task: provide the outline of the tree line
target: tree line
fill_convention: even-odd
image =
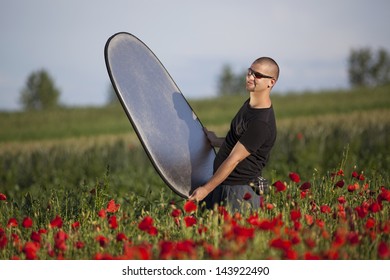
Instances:
[[[350,86],[354,88],[359,87],[373,87],[390,84],[390,56],[387,50],[381,48],[374,52],[371,48],[351,49],[347,60],[348,68],[348,74]],[[30,74],[27,79],[25,86],[20,93],[20,102],[25,110],[43,110],[54,109],[60,106],[59,100],[61,93],[60,89],[56,86],[54,80],[46,69],[41,69]],[[227,64],[222,67],[222,71],[218,78],[217,91],[219,96],[236,95],[245,92],[245,82],[246,70],[237,74],[233,71],[231,66]],[[108,90],[108,104],[117,103],[118,101],[110,83]]]
[[[348,73],[349,83],[352,88],[363,87],[373,87],[385,85],[390,83],[390,55],[385,49],[381,48],[376,51],[376,52],[369,48],[351,49],[347,62],[348,66]],[[245,78],[247,71],[243,71],[237,74],[233,72],[231,66],[227,64],[222,69],[221,74],[218,79],[218,95],[222,96],[231,95],[236,95],[245,92]]]

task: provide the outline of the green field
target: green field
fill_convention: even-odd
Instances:
[[[34,220],[33,230],[47,227],[55,216],[59,215],[64,221],[63,229],[70,236],[68,244],[81,237],[88,248],[80,251],[74,249],[50,254],[41,247],[37,258],[60,258],[79,259],[98,258],[98,253],[110,256],[124,256],[123,246],[113,245],[109,247],[97,246],[95,240],[97,233],[91,230],[99,226],[100,233],[115,239],[116,232],[97,216],[98,211],[106,207],[109,200],[113,199],[121,205],[117,215],[121,222],[115,230],[124,232],[134,247],[148,244],[150,258],[161,258],[161,242],[183,242],[187,240],[207,242],[215,249],[237,252],[236,258],[290,258],[287,252],[269,244],[275,236],[270,233],[264,234],[256,232],[250,239],[251,244],[261,247],[262,253],[254,253],[242,248],[226,239],[224,223],[213,213],[196,213],[197,224],[195,228],[182,226],[177,230],[170,214],[173,208],[181,208],[185,201],[170,191],[157,174],[146,156],[121,107],[113,106],[101,108],[64,108],[56,111],[38,112],[0,112],[0,193],[7,197],[6,201],[0,201],[0,259],[8,259],[17,256],[24,259],[27,255],[8,242],[2,248],[1,235],[9,241],[16,233],[25,247],[30,237],[31,229],[8,226],[11,216],[20,222],[27,216]],[[389,245],[389,232],[383,229],[389,222],[389,211],[388,202],[384,200],[380,213],[373,212],[363,219],[375,219],[378,230],[370,243],[367,233],[358,231],[366,224],[356,218],[355,208],[364,203],[372,204],[375,197],[381,193],[381,188],[390,188],[390,86],[372,89],[279,95],[272,96],[277,119],[278,137],[269,162],[263,174],[273,183],[278,181],[285,182],[288,191],[281,193],[273,191],[265,199],[265,203],[273,206],[258,215],[265,219],[276,219],[280,213],[283,217],[284,229],[294,227],[295,220],[291,221],[289,213],[298,207],[303,219],[304,215],[310,215],[329,224],[326,231],[331,237],[323,241],[318,239],[312,251],[300,243],[293,248],[297,258],[305,258],[308,252],[323,258],[333,246],[334,238],[345,225],[331,218],[315,214],[311,207],[314,201],[319,205],[328,204],[335,212],[338,206],[337,199],[342,193],[349,202],[349,214],[358,235],[359,245],[339,248],[337,258],[374,259],[380,257],[389,258],[390,254],[376,254],[380,247]],[[230,121],[247,96],[238,96],[188,101],[204,125],[222,135],[228,131]],[[299,199],[298,185],[287,178],[290,172],[298,173],[303,181],[312,183],[311,201]],[[314,228],[311,223],[294,229],[301,239],[313,238],[325,232]],[[137,228],[137,224],[145,217],[153,217],[158,233],[154,235]],[[173,258],[215,258],[203,246],[191,246],[196,251],[195,255],[184,254]],[[335,178],[331,174],[343,169],[345,185],[344,193],[334,188]],[[70,226],[75,220],[86,226],[75,237]],[[49,229],[50,234],[44,237],[42,243],[53,244],[55,229]],[[363,193],[346,191],[347,186],[357,184]],[[364,177],[363,183],[351,177],[352,171]],[[196,235],[202,225],[207,227],[209,232]],[[278,234],[278,238],[287,239],[293,237]],[[217,258],[229,258],[229,254],[221,254]],[[135,254],[126,258],[142,258]],[[347,226],[347,232],[356,232]]]

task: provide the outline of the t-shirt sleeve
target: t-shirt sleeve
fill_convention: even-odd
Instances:
[[[253,121],[255,122],[250,123],[247,129],[240,138],[239,141],[247,150],[248,152],[252,154],[256,152],[266,141],[267,139],[270,135],[270,131],[268,126],[265,122],[261,121],[256,121],[258,122]]]

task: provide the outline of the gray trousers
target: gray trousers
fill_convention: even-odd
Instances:
[[[260,195],[256,194],[253,190],[249,185],[220,185],[212,192],[206,197],[204,201],[207,209],[213,209],[216,204],[218,205],[225,206],[227,210],[233,213],[237,212],[244,213],[250,211],[257,211],[260,207]]]

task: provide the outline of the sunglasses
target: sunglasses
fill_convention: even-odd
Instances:
[[[247,75],[250,76],[252,75],[253,76],[258,79],[264,78],[273,79],[273,77],[265,75],[261,73],[257,72],[250,68],[248,68],[248,72]]]

